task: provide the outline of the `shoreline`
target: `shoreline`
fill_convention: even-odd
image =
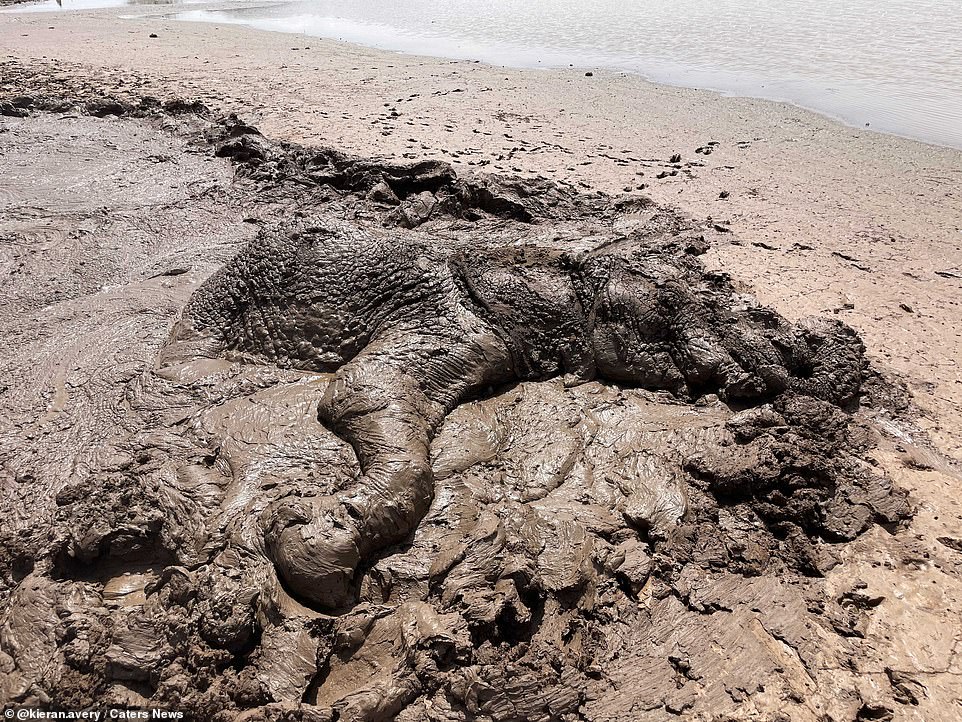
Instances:
[[[236,25],[255,32],[269,32],[329,42],[411,57],[483,64],[489,68],[525,71],[572,72],[637,78],[650,85],[714,94],[723,98],[765,101],[784,108],[808,112],[851,129],[917,142],[933,147],[962,151],[962,137],[955,143],[939,141],[895,130],[873,127],[867,122],[846,119],[842,114],[787,98],[723,88],[720,84],[697,84],[658,78],[656,72],[617,67],[618,60],[613,57],[608,60],[609,64],[587,64],[565,61],[501,63],[494,60],[471,57],[466,54],[434,53],[417,49],[406,49],[368,42],[355,38],[343,38],[262,27],[252,22],[227,20],[219,23],[223,25]],[[178,22],[192,22],[218,25],[217,19],[195,19],[175,17]],[[673,65],[676,75],[694,72],[681,65]],[[173,14],[180,15],[208,12],[222,12],[218,10],[188,11]],[[282,4],[281,0],[273,0],[268,7],[275,3]]]
[[[180,16],[226,13],[238,8],[234,6],[218,7],[216,2],[207,2],[199,9],[186,5],[157,9],[149,4],[66,10],[65,13],[107,13],[121,19],[155,18],[177,22],[236,26],[252,32],[276,33],[292,37],[341,44],[375,51],[419,58],[483,64],[490,68],[524,71],[583,72],[634,77],[651,85],[716,94],[724,98],[762,101],[795,110],[805,111],[852,129],[921,143],[930,146],[962,151],[962,136],[954,140],[939,140],[856,119],[854,111],[834,110],[781,94],[768,94],[760,90],[767,82],[759,77],[753,84],[734,80],[735,72],[726,84],[720,74],[714,83],[708,76],[700,83],[694,78],[705,73],[682,64],[668,63],[659,68],[637,69],[627,67],[625,59],[615,55],[607,56],[598,63],[584,63],[574,55],[564,58],[564,52],[542,47],[535,54],[555,55],[555,59],[544,62],[530,58],[521,62],[521,55],[514,53],[519,62],[502,63],[493,57],[499,54],[511,54],[511,46],[504,46],[500,52],[496,46],[477,45],[478,57],[472,56],[465,51],[456,50],[464,39],[437,37],[437,42],[450,50],[432,53],[428,48],[432,42],[427,37],[407,38],[402,35],[394,36],[395,48],[387,40],[365,39],[359,35],[355,37],[340,37],[264,27],[264,18],[243,19],[191,18]],[[38,4],[43,0],[0,0],[0,6]],[[279,0],[271,0],[265,7],[284,4]],[[30,8],[20,8],[16,13],[30,13]],[[135,11],[134,15],[121,15],[130,11]]]
[[[236,28],[247,33],[272,35],[315,42],[339,48],[343,55],[365,50],[375,55],[398,56],[419,64],[448,62],[483,66],[492,72],[544,73],[580,76],[587,72],[593,77],[604,79],[632,79],[652,89],[666,91],[686,91],[702,95],[704,103],[716,99],[744,103],[743,109],[762,115],[800,112],[812,116],[808,121],[816,126],[825,123],[840,126],[836,130],[848,130],[882,143],[886,139],[917,144],[933,150],[957,153],[962,159],[962,147],[889,130],[882,130],[852,121],[831,112],[788,99],[695,85],[658,80],[642,71],[626,70],[603,66],[569,64],[565,66],[552,64],[539,65],[503,64],[464,57],[388,48],[363,42],[294,32],[259,28],[243,22],[233,21],[219,23],[213,20],[193,20],[170,17],[181,13],[155,9],[148,4],[87,9],[68,10],[54,13],[18,9],[17,13],[5,13],[14,17],[37,15],[50,18],[66,18],[69,24],[71,16],[102,17],[119,22],[147,22],[154,21],[177,24]],[[0,0],[0,7],[19,5],[37,4],[43,0]],[[768,105],[772,108],[751,108],[752,103]],[[135,9],[136,15],[120,15]],[[9,53],[7,57],[19,57]],[[212,12],[220,11],[215,7]]]
[[[570,64],[566,65],[549,63],[536,65],[520,64],[502,64],[460,56],[427,53],[392,48],[356,41],[308,34],[266,29],[242,23],[222,23],[236,25],[258,33],[271,33],[305,39],[339,44],[345,46],[419,59],[443,60],[479,64],[493,70],[499,69],[526,72],[573,73],[578,75],[589,72],[594,76],[604,77],[635,78],[648,85],[661,88],[687,90],[724,99],[754,101],[771,104],[783,112],[801,111],[851,130],[871,135],[917,143],[935,149],[962,152],[962,143],[955,145],[895,131],[881,129],[849,120],[828,110],[824,110],[785,98],[780,98],[713,87],[659,80],[642,71],[626,70],[605,66]],[[203,24],[218,24],[213,20],[193,20],[173,18],[177,22]],[[21,2],[32,2],[36,0],[17,0]]]

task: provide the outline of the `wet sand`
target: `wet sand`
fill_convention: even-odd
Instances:
[[[920,412],[911,425],[889,426],[890,438],[870,454],[877,467],[908,491],[916,513],[910,527],[894,536],[877,527],[842,549],[842,563],[827,574],[827,596],[866,607],[857,632],[823,658],[807,657],[820,644],[799,631],[762,637],[759,643],[778,646],[790,637],[814,647],[787,653],[788,678],[805,681],[794,693],[813,701],[792,708],[798,719],[818,716],[834,695],[838,719],[898,698],[897,719],[953,719],[960,708],[958,622],[962,604],[958,543],[962,530],[959,502],[962,382],[958,364],[962,326],[962,153],[846,127],[789,106],[650,85],[638,79],[601,73],[512,71],[475,64],[387,54],[318,40],[153,19],[122,21],[105,12],[78,15],[0,16],[0,47],[25,65],[3,65],[0,93],[16,94],[22,66],[43,72],[28,84],[57,90],[65,80],[86,82],[93,93],[196,97],[214,109],[240,112],[270,138],[329,145],[359,154],[448,160],[456,168],[543,176],[613,193],[632,188],[720,228],[707,260],[790,318],[815,313],[835,315],[860,331],[874,366],[905,381]],[[43,271],[59,289],[48,299],[35,283],[7,286],[4,325],[10,338],[38,333],[22,317],[24,309],[95,290],[105,271],[43,260]],[[71,379],[68,363],[61,370],[37,368],[21,405],[4,403],[8,419],[28,419],[39,398],[54,415],[83,379]],[[145,199],[108,196],[119,182],[142,188],[147,164],[135,139],[123,147],[102,192],[115,214]],[[53,212],[70,214],[70,198],[40,184],[27,205],[38,209],[22,223],[44,224]],[[106,121],[77,133],[91,139],[90,153],[100,158],[130,121]],[[237,221],[218,218],[191,194],[149,202],[214,215],[206,221],[214,228]],[[33,139],[60,132],[32,127],[5,133],[5,156]],[[65,236],[6,228],[47,247],[44,253],[63,254]],[[185,264],[183,248],[171,248],[169,257],[146,264],[144,277]],[[772,710],[786,703],[749,689],[744,707]],[[223,247],[184,282],[197,283],[231,252]],[[107,256],[124,268],[130,234],[121,233]],[[0,179],[0,195],[20,197],[26,175]],[[159,319],[151,344],[136,353],[141,362],[160,341],[170,315]],[[21,241],[8,245],[5,268],[23,266]],[[172,314],[186,300],[187,284],[161,303]],[[178,146],[146,154],[194,162]],[[190,218],[181,221],[201,240],[205,226]],[[74,289],[54,267],[67,269],[82,282]],[[226,184],[227,168],[219,167],[210,187]],[[114,359],[93,365],[124,368],[126,361]],[[853,587],[872,604],[850,601]],[[186,185],[199,173],[184,167]],[[346,681],[358,670],[346,667]]]

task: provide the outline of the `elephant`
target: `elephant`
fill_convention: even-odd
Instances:
[[[856,402],[865,370],[864,348],[854,330],[835,320],[817,319],[793,323],[736,291],[725,274],[706,272],[693,249],[682,243],[651,243],[640,237],[618,237],[579,252],[532,242],[469,248],[440,241],[424,232],[374,228],[323,216],[301,218],[263,232],[195,291],[174,327],[161,363],[193,357],[227,357],[334,374],[318,406],[318,420],[351,445],[356,453],[361,475],[340,498],[287,500],[273,509],[264,529],[265,548],[283,582],[299,599],[329,611],[351,606],[362,569],[378,554],[410,537],[434,500],[429,446],[446,415],[463,402],[507,383],[562,376],[569,385],[591,380],[664,391],[690,401],[712,392],[731,406],[751,407],[782,393],[808,394],[841,406]]]

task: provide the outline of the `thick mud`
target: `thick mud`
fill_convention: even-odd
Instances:
[[[883,386],[865,365],[855,332],[835,322],[787,320],[753,302],[726,276],[706,272],[697,261],[716,231],[640,197],[611,198],[540,180],[459,177],[444,163],[398,163],[270,142],[237,118],[216,119],[191,104],[21,96],[2,100],[0,127],[0,316],[7,341],[0,358],[4,517],[0,563],[0,701],[54,708],[114,705],[163,707],[214,720],[375,720],[880,719],[912,699],[915,681],[898,673],[870,694],[837,673],[876,603],[856,579],[845,592],[829,594],[821,578],[847,543],[877,524],[893,532],[909,515],[905,497],[867,458],[876,438],[863,409],[882,415]]]

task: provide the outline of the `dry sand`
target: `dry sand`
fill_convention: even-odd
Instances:
[[[645,184],[644,193],[698,219],[710,218],[735,233],[722,233],[706,258],[787,316],[833,313],[862,333],[873,365],[904,379],[918,408],[917,435],[906,430],[873,453],[878,464],[908,492],[916,513],[909,529],[894,537],[877,528],[848,546],[827,581],[841,590],[864,580],[869,594],[884,598],[870,613],[854,669],[836,671],[871,696],[871,688],[893,684],[890,670],[907,673],[925,689],[915,704],[899,705],[896,719],[953,720],[962,716],[962,627],[962,515],[959,486],[962,481],[962,369],[962,152],[843,126],[818,115],[786,105],[650,84],[639,78],[596,71],[525,71],[388,53],[300,36],[255,32],[238,27],[179,23],[157,17],[123,20],[114,11],[84,13],[0,15],[0,44],[6,56],[45,70],[51,83],[59,76],[84,78],[104,90],[196,98],[217,109],[238,111],[271,138],[326,145],[361,154],[445,159],[456,167],[535,174],[613,193]],[[0,92],[16,91],[3,76]],[[713,142],[711,155],[694,152]]]

